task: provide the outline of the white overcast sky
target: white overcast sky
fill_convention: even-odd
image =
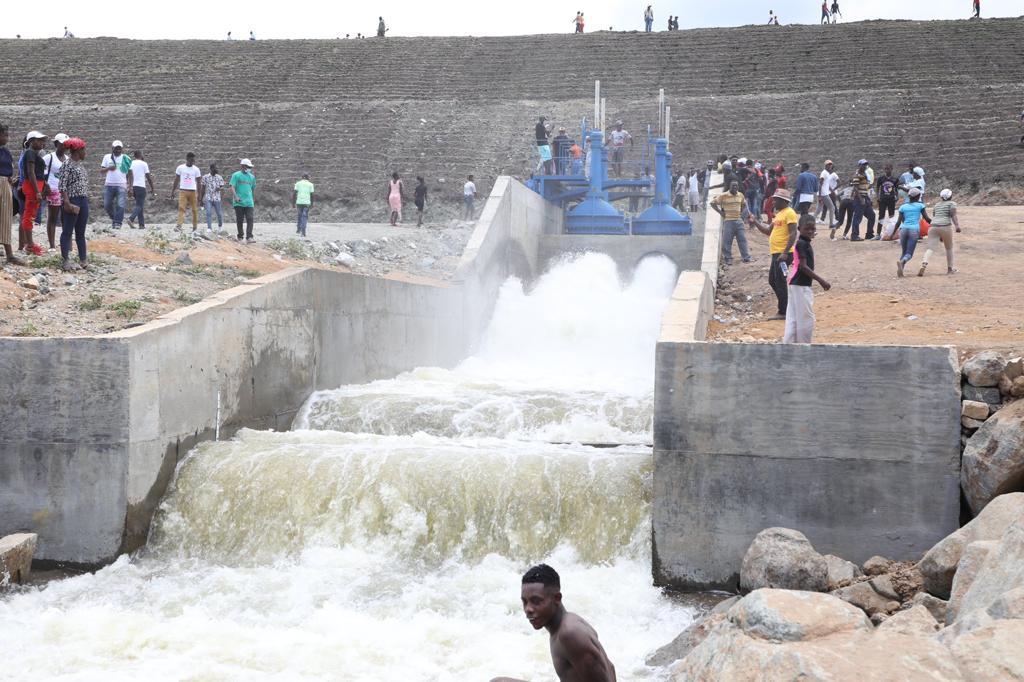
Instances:
[[[11,38],[20,33],[25,38],[62,36],[64,23],[79,37],[111,36],[146,39],[220,39],[232,30],[236,38],[246,38],[252,29],[258,38],[331,38],[375,33],[378,14],[383,13],[392,35],[506,35],[570,32],[576,11],[584,11],[587,30],[609,29],[622,30],[643,29],[642,12],[648,1],[653,5],[656,31],[664,28],[668,14],[678,15],[681,28],[737,25],[766,23],[770,8],[778,13],[783,23],[818,23],[821,0],[642,0],[636,3],[619,0],[514,0],[510,2],[397,0],[359,3],[346,0],[306,0],[295,5],[280,2],[172,3],[140,2],[127,4],[90,0],[49,0],[36,11],[27,11],[28,5],[15,3],[16,10],[9,9],[0,28],[0,37]],[[872,19],[964,19],[971,13],[971,0],[839,0],[845,21]],[[1024,15],[1024,0],[982,0],[982,17]]]

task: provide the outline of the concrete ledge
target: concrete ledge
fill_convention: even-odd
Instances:
[[[31,572],[31,565],[36,545],[37,535],[33,533],[19,533],[0,538],[0,587],[10,583],[23,583],[27,581]]]
[[[689,589],[736,588],[742,555],[757,532],[768,526],[786,526],[804,532],[817,548],[860,563],[876,553],[895,559],[915,559],[959,525],[959,373],[953,347],[746,344],[659,342],[656,355],[653,520],[655,582]]]
[[[659,342],[677,342],[702,341],[706,338],[707,327],[714,311],[714,287],[707,273],[703,271],[688,271],[680,274],[677,284],[663,315]]]
[[[722,217],[709,207],[706,212],[703,244],[700,269],[708,275],[713,287],[717,290],[721,244]],[[708,202],[722,193],[721,187],[709,191]],[[720,184],[724,181],[721,173],[713,173],[712,184]]]

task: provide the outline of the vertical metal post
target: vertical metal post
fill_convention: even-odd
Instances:
[[[221,393],[218,389],[217,398],[216,416],[215,419],[216,420],[215,427],[215,441],[219,441],[219,437],[221,420]]]
[[[600,114],[600,129],[603,133],[606,129],[606,98],[602,96],[600,106],[601,109]]]
[[[670,144],[670,114],[671,108],[667,104],[665,107],[665,130],[664,137],[666,140],[666,147],[668,148]]]
[[[664,90],[662,87],[659,91],[659,101],[658,124],[658,136],[664,136],[664,124],[665,102]]]
[[[601,119],[601,108],[600,85],[600,80],[595,80],[594,99],[594,118],[595,126]]]

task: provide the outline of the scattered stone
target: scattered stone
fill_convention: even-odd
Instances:
[[[997,386],[1006,365],[1005,357],[994,351],[983,351],[969,359],[963,364],[962,373],[969,383],[978,387],[984,387]]]
[[[997,387],[976,387],[966,383],[963,387],[962,395],[965,400],[983,402],[990,406],[1001,404],[1002,400],[1001,393]]]
[[[0,538],[0,587],[12,583],[23,583],[27,581],[31,572],[31,564],[38,537],[36,533],[17,533]]]
[[[923,576],[924,589],[930,594],[943,599],[948,599],[950,595],[955,573],[965,547],[970,543],[981,540],[998,540],[1014,520],[1024,517],[1024,493],[1012,493],[999,496],[992,500],[975,519],[945,538],[930,549],[917,565]],[[946,619],[937,617],[941,622]]]
[[[916,605],[908,609],[895,613],[880,626],[886,630],[909,635],[930,635],[940,630],[941,626],[926,607],[922,605]]]
[[[975,420],[983,421],[989,417],[989,407],[987,403],[983,402],[968,400],[962,401],[962,416]]]
[[[914,606],[920,605],[927,609],[938,623],[944,623],[946,620],[947,608],[948,602],[933,596],[923,591],[915,595],[911,601]]]
[[[828,589],[828,567],[825,558],[816,552],[805,536],[798,531],[786,528],[774,527],[760,531],[745,554],[740,571],[740,586],[742,590],[749,591],[767,587],[821,592]]]
[[[985,422],[969,440],[963,454],[961,473],[961,487],[973,513],[977,514],[994,498],[1001,494],[1018,490],[1024,482],[1024,401],[1017,401],[1006,406]]]
[[[889,572],[892,562],[888,559],[884,557],[876,555],[868,559],[863,565],[863,574],[870,576],[882,575]]]
[[[824,556],[827,566],[828,590],[834,590],[852,583],[855,579],[862,576],[862,571],[857,565],[834,555],[829,554]]]
[[[692,624],[684,630],[671,642],[661,647],[647,657],[645,661],[648,666],[659,667],[668,665],[683,658],[706,638],[713,627],[726,620],[727,616],[723,611],[719,613],[711,613]]]
[[[1013,680],[1024,680],[1024,648],[1021,644],[1024,640],[1024,620],[997,620],[992,623],[956,638],[949,648],[967,679],[980,681]]]
[[[994,548],[998,545],[998,541],[976,541],[966,545],[955,574],[948,603],[947,616],[947,623],[951,623],[957,619],[962,599],[976,578],[984,563]]]
[[[1024,357],[1014,357],[1007,361],[1006,365],[1002,375],[1011,380],[1024,376]]]
[[[63,279],[64,285],[69,286],[73,286],[77,284],[77,280],[74,276],[70,275],[65,275]]]
[[[1000,377],[999,384],[999,389],[1001,394],[1012,398],[1019,398],[1024,397],[1024,377],[1018,377],[1011,380],[1005,375]]]
[[[193,263],[188,252],[180,252],[175,258],[174,263],[181,265],[192,265]]]
[[[892,613],[900,608],[900,596],[893,586],[889,576],[878,576],[868,580],[857,583],[835,590],[830,594],[860,609],[869,616],[879,613]]]
[[[967,417],[961,417],[961,423],[964,428],[969,429],[973,431],[979,429],[985,422],[979,420]]]
[[[339,264],[351,268],[355,266],[356,262],[355,257],[351,254],[347,252],[342,251],[337,254],[335,261]]]

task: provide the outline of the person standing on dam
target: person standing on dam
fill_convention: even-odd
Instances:
[[[219,232],[223,227],[222,200],[221,190],[226,184],[218,169],[216,163],[210,163],[209,172],[201,178],[201,194],[200,201],[203,206],[207,224],[207,237],[213,238],[212,226],[212,216],[216,213]]]
[[[771,226],[766,225],[750,214],[748,219],[759,231],[768,236],[771,259],[768,281],[776,296],[778,305],[776,314],[767,319],[774,320],[785,320],[788,303],[788,280],[789,264],[793,247],[797,238],[798,214],[790,207],[791,196],[788,190],[778,189],[772,196],[775,214]]]
[[[153,199],[157,196],[148,163],[144,160],[142,150],[135,150],[133,154],[133,160],[127,176],[128,184],[132,191],[135,204],[133,211],[127,219],[130,228],[135,228],[135,222],[137,219],[139,229],[145,229],[145,222],[144,209],[147,196],[147,183]]]
[[[973,0],[973,14],[972,18],[980,18],[981,6],[980,0]]]
[[[748,248],[743,220],[749,213],[745,198],[739,191],[739,183],[735,180],[730,183],[729,191],[716,196],[710,203],[710,207],[723,218],[721,250],[723,262],[727,265],[732,265],[732,243],[734,239],[737,243],[743,262],[751,262],[751,258]]]
[[[198,219],[198,181],[202,174],[195,164],[195,155],[192,151],[186,154],[186,162],[177,167],[170,195],[173,201],[174,193],[178,191],[178,212],[176,229],[181,229],[187,208],[191,211],[192,223],[192,236],[197,237]]]
[[[417,209],[417,227],[421,227],[423,223],[423,217],[427,195],[427,186],[422,176],[417,176],[417,184],[414,189],[414,203]]]
[[[309,212],[313,204],[313,199],[315,187],[311,181],[308,173],[304,173],[299,181],[294,184],[292,199],[293,207],[297,209],[297,234],[306,237]]]
[[[538,171],[543,167],[544,173],[548,175],[552,174],[551,162],[552,160],[551,148],[548,141],[549,129],[544,116],[540,116],[538,122],[535,126],[535,137],[540,159],[537,169]]]
[[[535,630],[548,629],[550,652],[557,677],[562,682],[616,682],[616,670],[604,649],[594,628],[578,615],[567,611],[562,603],[559,574],[547,564],[540,564],[529,569],[522,578],[521,599],[526,617]],[[491,682],[524,682],[513,678],[502,677],[492,679]]]
[[[232,174],[229,184],[232,189],[233,205],[236,216],[237,240],[241,241],[245,239],[246,243],[251,243],[255,241],[253,234],[254,212],[254,192],[257,180],[252,172],[253,165],[251,160],[243,157],[240,161],[240,170]],[[243,220],[245,224],[245,232],[243,236]]]
[[[653,10],[651,5],[648,5],[645,10],[644,14],[645,32],[652,32],[652,29],[654,18]]]
[[[468,175],[466,183],[464,185],[463,197],[464,207],[464,220],[473,220],[475,208],[474,203],[477,191],[473,175]]]
[[[104,208],[111,221],[111,229],[120,229],[123,221],[127,198],[127,172],[130,168],[130,161],[123,153],[124,144],[119,140],[113,140],[111,149],[111,153],[104,156],[101,162],[101,170],[104,174]]]
[[[401,220],[401,214],[402,204],[404,199],[403,188],[399,173],[395,170],[392,174],[387,187],[386,199],[388,203],[390,211],[390,224],[395,227]]]
[[[783,343],[811,343],[815,322],[813,307],[813,282],[818,282],[825,292],[831,289],[831,285],[814,271],[814,255],[811,242],[816,234],[816,220],[813,214],[805,214],[800,217],[798,228],[799,237],[794,247],[793,263],[788,284],[788,298]]]

